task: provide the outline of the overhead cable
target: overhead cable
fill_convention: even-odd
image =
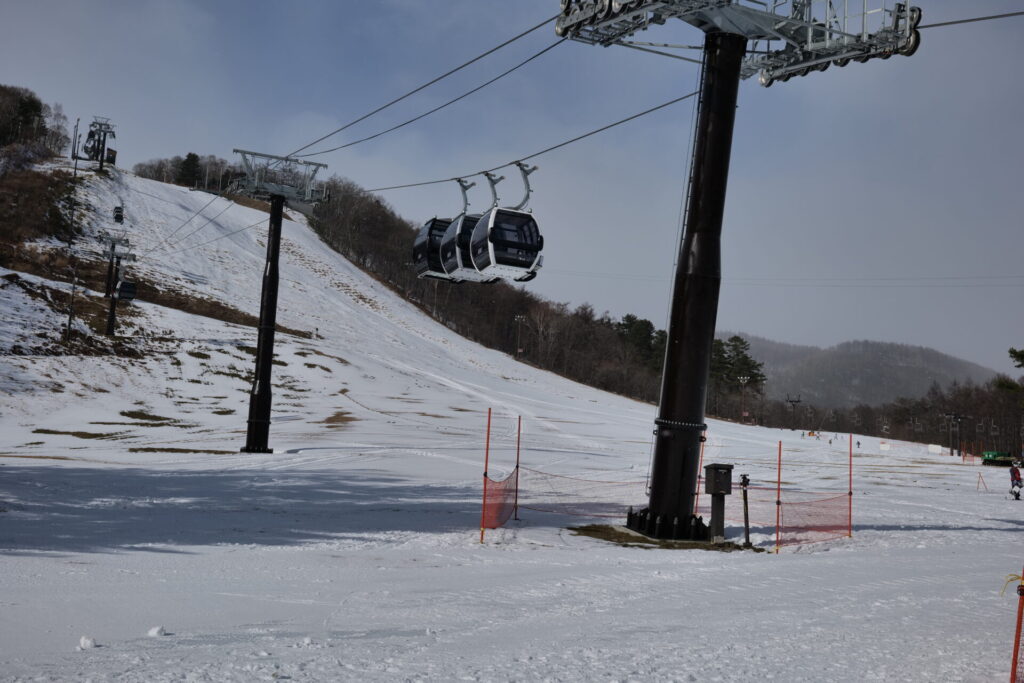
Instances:
[[[315,140],[295,150],[286,156],[290,157],[323,141],[342,131],[419,92],[512,43],[539,29],[554,20],[559,15],[556,15],[513,37],[422,85],[398,97],[360,117]]]
[[[141,255],[144,256],[151,252],[168,240],[182,228],[190,222],[200,214],[215,201],[221,196],[216,195],[202,207],[191,215],[191,216],[179,225],[169,234]]]
[[[202,243],[171,252],[167,255],[171,255],[198,248],[226,238],[266,223],[267,219],[262,217],[259,221],[239,229],[212,239]]]
[[[1018,11],[1007,13],[973,18],[944,22],[922,25],[916,28],[921,29],[969,23],[1005,18],[1024,15],[1024,11]]]
[[[481,90],[487,86],[508,75],[523,66],[551,50],[568,39],[563,38],[495,77],[457,97],[446,102],[426,112],[404,122],[372,135],[347,143],[329,149],[297,155],[297,158],[304,158],[324,154],[353,146],[379,137],[422,119]]]
[[[229,204],[220,211],[219,213],[208,219],[201,225],[191,232],[178,240],[173,244],[169,244],[164,248],[172,248],[180,245],[191,236],[197,233],[219,217],[236,204],[234,202],[229,200]]]
[[[370,189],[366,192],[376,192],[445,183],[458,179],[495,171],[513,164],[517,161],[526,161],[563,147],[591,136],[636,119],[697,95],[700,91],[695,91],[599,128],[518,159],[487,169],[448,178],[393,186]]]

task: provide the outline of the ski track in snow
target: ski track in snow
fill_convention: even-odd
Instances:
[[[457,337],[325,247],[303,221],[284,222],[278,323],[320,335],[312,339],[277,335],[272,454],[242,454],[255,330],[144,303],[134,304],[120,331],[131,336],[165,336],[145,358],[3,356],[0,377],[0,678],[13,681],[439,681],[752,681],[987,681],[1007,678],[1016,596],[998,596],[1004,575],[1020,570],[1021,505],[1003,495],[1004,471],[962,464],[917,444],[894,442],[884,455],[877,439],[863,436],[855,458],[854,537],[782,550],[780,555],[620,548],[576,535],[566,528],[589,520],[528,511],[478,544],[486,410],[492,407],[491,470],[497,476],[515,465],[516,416],[523,415],[523,465],[549,472],[612,481],[642,481],[647,474],[654,407],[583,387]],[[235,204],[189,237],[227,205],[220,199],[175,233],[171,233],[212,197],[115,171],[110,180],[89,177],[78,198],[92,207],[89,232],[95,236],[116,204],[125,206],[124,232],[145,256],[128,270],[258,315],[264,224],[196,249],[182,249],[242,229],[267,215]],[[784,482],[808,490],[846,492],[845,434],[836,447],[789,432],[711,421],[704,462],[732,462],[758,485],[774,485],[777,440],[784,440]],[[0,287],[0,345],[26,344],[40,330],[55,334],[62,317],[15,286]],[[753,543],[771,549],[775,529],[754,528]],[[21,276],[65,294],[67,285]],[[993,493],[976,491],[980,471]]]

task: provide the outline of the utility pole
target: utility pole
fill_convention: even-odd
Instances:
[[[78,133],[80,121],[80,117],[76,119],[76,123],[74,127],[74,131],[71,142],[71,159],[77,162],[77,142],[79,136]],[[76,171],[77,169],[77,163],[76,164]]]
[[[521,342],[521,324],[525,321],[526,315],[518,314],[513,317],[516,323],[516,352],[515,357],[518,359],[521,355],[522,351]]]
[[[736,379],[740,382],[741,388],[741,425],[746,423],[745,394],[745,387],[751,378],[748,376],[740,376]]]
[[[319,201],[324,200],[324,191],[315,184],[315,175],[325,164],[243,150],[234,149],[241,156],[246,175],[230,186],[228,190],[261,199],[269,199],[271,205],[268,234],[266,263],[263,276],[255,371],[250,396],[246,443],[240,452],[253,453],[273,453],[268,443],[272,403],[272,368],[279,280],[279,258],[284,205],[308,215]]]
[[[627,3],[608,0],[562,0],[555,24],[555,34],[592,45],[619,45],[651,52],[628,38],[675,17],[704,31],[703,61],[671,54],[676,59],[700,63],[702,70],[684,233],[677,260],[656,429],[649,507],[627,517],[628,528],[658,538],[708,539],[707,527],[693,514],[710,363],[720,287],[720,240],[739,80],[759,73],[762,86],[838,66],[915,52],[920,42],[920,10],[904,3],[887,8],[884,0],[863,0],[863,12],[847,3],[784,2],[683,0],[635,0]],[[747,40],[754,44],[747,55]],[[816,7],[826,15],[816,17]]]

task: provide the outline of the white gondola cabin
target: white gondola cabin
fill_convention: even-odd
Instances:
[[[534,278],[542,264],[543,237],[533,216],[525,211],[495,207],[484,214],[475,224],[470,241],[470,250],[473,267],[484,277],[524,282]]]

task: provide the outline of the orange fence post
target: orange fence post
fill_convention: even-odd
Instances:
[[[522,418],[521,415],[518,417],[517,430],[516,461],[515,472],[515,494],[513,512],[514,519],[519,521],[518,514],[518,497],[519,489],[520,455],[521,431]]]
[[[849,500],[848,509],[848,537],[852,537],[852,498],[853,494],[852,490],[853,476],[853,436],[851,432],[849,436],[849,487],[848,496]]]
[[[483,475],[483,494],[480,529],[480,543],[484,543],[486,509],[487,503],[487,487],[489,459],[489,440],[491,424],[491,415],[492,409],[488,407],[488,415],[485,445],[485,469]]]
[[[782,458],[782,441],[778,441],[778,457],[777,480],[776,515],[776,544],[775,553],[778,554],[780,546],[780,533],[781,511],[781,480]]]
[[[1016,617],[1016,625],[1011,668],[1010,679],[1010,683],[1024,683],[1024,672],[1019,671],[1021,667],[1024,667],[1024,661],[1021,661],[1021,646],[1022,618],[1024,618],[1024,571],[1022,571],[1020,582],[1017,587],[1018,601],[1018,605]]]

